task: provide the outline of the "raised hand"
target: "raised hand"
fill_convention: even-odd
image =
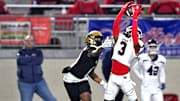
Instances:
[[[134,8],[135,12],[134,10],[134,15],[132,16],[137,16],[141,13],[142,7],[139,3],[137,6],[136,4]]]

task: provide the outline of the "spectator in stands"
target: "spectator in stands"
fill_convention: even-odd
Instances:
[[[31,3],[35,5],[38,4],[42,4],[46,5],[53,4],[62,4],[63,2],[63,0],[31,0]],[[31,8],[30,10],[30,14],[33,15],[37,15],[44,14],[45,9],[46,10],[50,10],[55,8],[48,8],[44,7],[46,8],[42,7],[44,8]]]
[[[31,0],[31,3],[35,5],[38,4],[40,4],[40,1],[42,0]]]
[[[43,55],[41,50],[35,48],[34,45],[34,41],[35,41],[33,36],[29,35],[25,37],[24,43],[25,47],[18,52],[17,55],[17,65],[18,85],[19,90],[21,98],[21,101],[32,101],[33,95],[35,93],[39,95],[44,101],[56,101],[56,99],[51,93],[44,78],[43,77],[43,73],[41,67],[42,62],[43,64]]]
[[[74,5],[73,7],[68,9],[66,14],[103,14],[103,11],[100,7],[99,2],[95,1],[85,1],[81,0],[83,1],[77,1]]]
[[[33,15],[37,15],[35,14],[40,15],[44,13],[44,12],[42,8],[30,8],[30,10],[29,14]],[[40,4],[40,0],[31,0],[31,4],[38,5],[36,4]]]
[[[176,14],[180,15],[180,2],[178,1],[154,1],[148,9],[148,14]]]

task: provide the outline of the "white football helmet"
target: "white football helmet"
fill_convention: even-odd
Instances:
[[[147,50],[147,53],[151,55],[155,55],[159,54],[159,46],[156,40],[152,39],[148,40],[148,42],[146,46]]]
[[[124,34],[128,37],[130,37],[132,34],[132,26],[128,26],[126,29],[125,33]],[[137,36],[138,34],[138,39],[140,39],[140,41],[143,37],[143,35],[141,30],[138,26],[138,31]]]

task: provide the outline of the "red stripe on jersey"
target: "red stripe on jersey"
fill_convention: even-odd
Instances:
[[[128,73],[129,71],[129,67],[115,60],[113,60],[112,63],[112,67],[111,72],[114,74],[119,75],[123,75]]]

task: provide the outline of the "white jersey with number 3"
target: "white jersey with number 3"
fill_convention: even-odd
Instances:
[[[119,34],[118,39],[118,40],[115,45],[114,47],[114,51],[113,54],[112,59],[117,61],[129,67],[132,61],[136,56],[134,48],[133,40],[132,37],[128,38],[123,34]]]

